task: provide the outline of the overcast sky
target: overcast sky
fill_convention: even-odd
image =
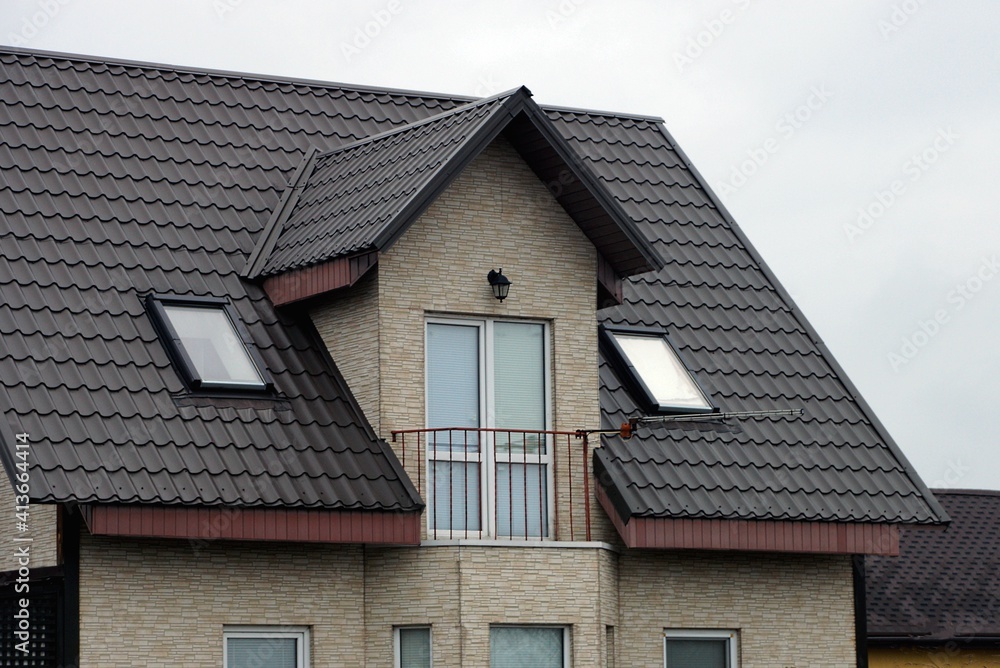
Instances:
[[[1000,441],[993,431],[1000,398],[1000,355],[995,347],[1000,329],[1000,210],[998,206],[1000,138],[1000,2],[908,0],[769,1],[510,0],[490,2],[383,0],[353,2],[250,0],[4,0],[0,7],[0,42],[29,48],[362,84],[483,96],[526,84],[538,102],[660,116],[786,287],[924,479],[932,487],[1000,488]]]

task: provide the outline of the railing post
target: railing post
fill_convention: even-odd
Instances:
[[[583,442],[583,466],[585,505],[586,541],[591,542],[591,523],[590,500],[590,478],[589,467],[588,444],[588,435],[585,431],[582,436]]]

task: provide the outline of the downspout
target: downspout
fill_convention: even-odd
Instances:
[[[866,573],[864,555],[852,555],[852,564],[854,600],[856,655],[857,668],[868,668],[867,635]]]
[[[63,574],[63,596],[61,632],[58,655],[59,666],[68,667],[79,666],[80,646],[79,574],[80,558],[80,535],[81,517],[75,505],[68,506],[62,505],[58,508],[61,527],[60,548]]]

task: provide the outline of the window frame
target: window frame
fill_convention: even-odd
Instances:
[[[562,645],[563,649],[562,664],[563,668],[570,668],[572,655],[572,644],[571,625],[549,624],[518,624],[490,624],[489,628],[490,632],[490,640],[491,668],[492,668],[492,629],[499,628],[534,629],[558,629],[562,631]]]
[[[177,372],[189,390],[213,392],[221,391],[254,394],[259,394],[273,391],[274,383],[257,349],[249,332],[228,298],[186,296],[152,293],[145,297],[145,304],[157,334]],[[260,378],[261,383],[249,383],[214,381],[202,378],[188,353],[167,312],[167,308],[172,306],[220,310],[227,317],[249,360]]]
[[[398,625],[393,627],[394,668],[403,668],[401,662],[401,658],[400,630],[415,630],[426,629],[428,633],[428,642],[430,650],[429,662],[429,666],[433,668],[433,634],[432,625],[428,624],[414,624],[410,625]]]
[[[229,638],[247,638],[256,639],[279,638],[296,638],[296,668],[310,668],[310,627],[270,625],[228,625],[223,627],[223,668],[228,668],[229,664],[228,647]]]
[[[663,629],[663,662],[664,668],[670,668],[667,662],[667,644],[671,639],[684,640],[716,640],[721,639],[727,641],[727,668],[739,668],[738,643],[738,631],[733,629]]]
[[[447,533],[450,539],[500,538],[514,540],[547,540],[553,536],[553,520],[555,511],[554,484],[555,466],[552,437],[545,436],[545,455],[531,454],[518,455],[513,452],[498,457],[495,438],[483,439],[478,453],[457,453],[453,451],[437,454],[427,447],[424,461],[428,474],[427,515],[427,529],[430,534]],[[495,429],[495,367],[493,357],[493,325],[499,322],[542,326],[543,354],[544,431],[552,430],[552,383],[551,324],[546,320],[445,314],[426,314],[424,320],[424,424],[430,428],[429,356],[428,333],[431,324],[477,327],[479,339],[479,408],[480,424],[469,429]],[[496,481],[494,477],[497,463],[534,464],[545,466],[546,522],[545,537],[516,535],[498,536],[496,505],[497,501]],[[430,492],[433,461],[445,461],[478,463],[480,467],[480,530],[454,529],[435,529],[434,524],[436,500]]]
[[[666,330],[662,328],[613,326],[601,325],[599,329],[601,340],[610,352],[608,360],[642,407],[649,412],[664,414],[707,414],[720,411],[684,357],[671,340]],[[687,374],[689,380],[705,400],[706,407],[679,406],[661,403],[643,379],[641,374],[632,362],[616,338],[617,335],[623,335],[662,340]]]

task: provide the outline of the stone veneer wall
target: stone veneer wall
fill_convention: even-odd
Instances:
[[[15,493],[4,470],[0,467],[0,529],[0,543],[3,547],[0,551],[0,571],[15,570],[19,569],[17,549],[18,544],[12,540],[16,537],[30,537],[34,540],[30,544],[30,569],[53,566],[58,565],[57,536],[57,506],[50,504],[31,504],[29,512],[28,531],[24,532],[18,531],[17,526],[18,521],[15,515]]]
[[[631,552],[621,557],[619,564],[620,629],[616,639],[620,666],[663,666],[662,632],[666,629],[737,630],[740,668],[846,668],[855,666],[853,576],[850,556],[800,556],[772,554],[689,552]]]
[[[392,666],[394,626],[431,625],[435,667],[488,666],[491,624],[561,625],[570,627],[572,667],[595,668],[606,666],[606,628],[614,626],[617,666],[663,668],[663,629],[734,629],[739,633],[740,667],[847,668],[854,665],[852,572],[849,557],[714,553],[619,552],[595,546],[438,545],[409,548],[136,540],[83,536],[81,564],[81,668],[107,668],[175,666],[217,668],[222,662],[223,630],[226,625],[286,625],[310,627],[311,668]]]

